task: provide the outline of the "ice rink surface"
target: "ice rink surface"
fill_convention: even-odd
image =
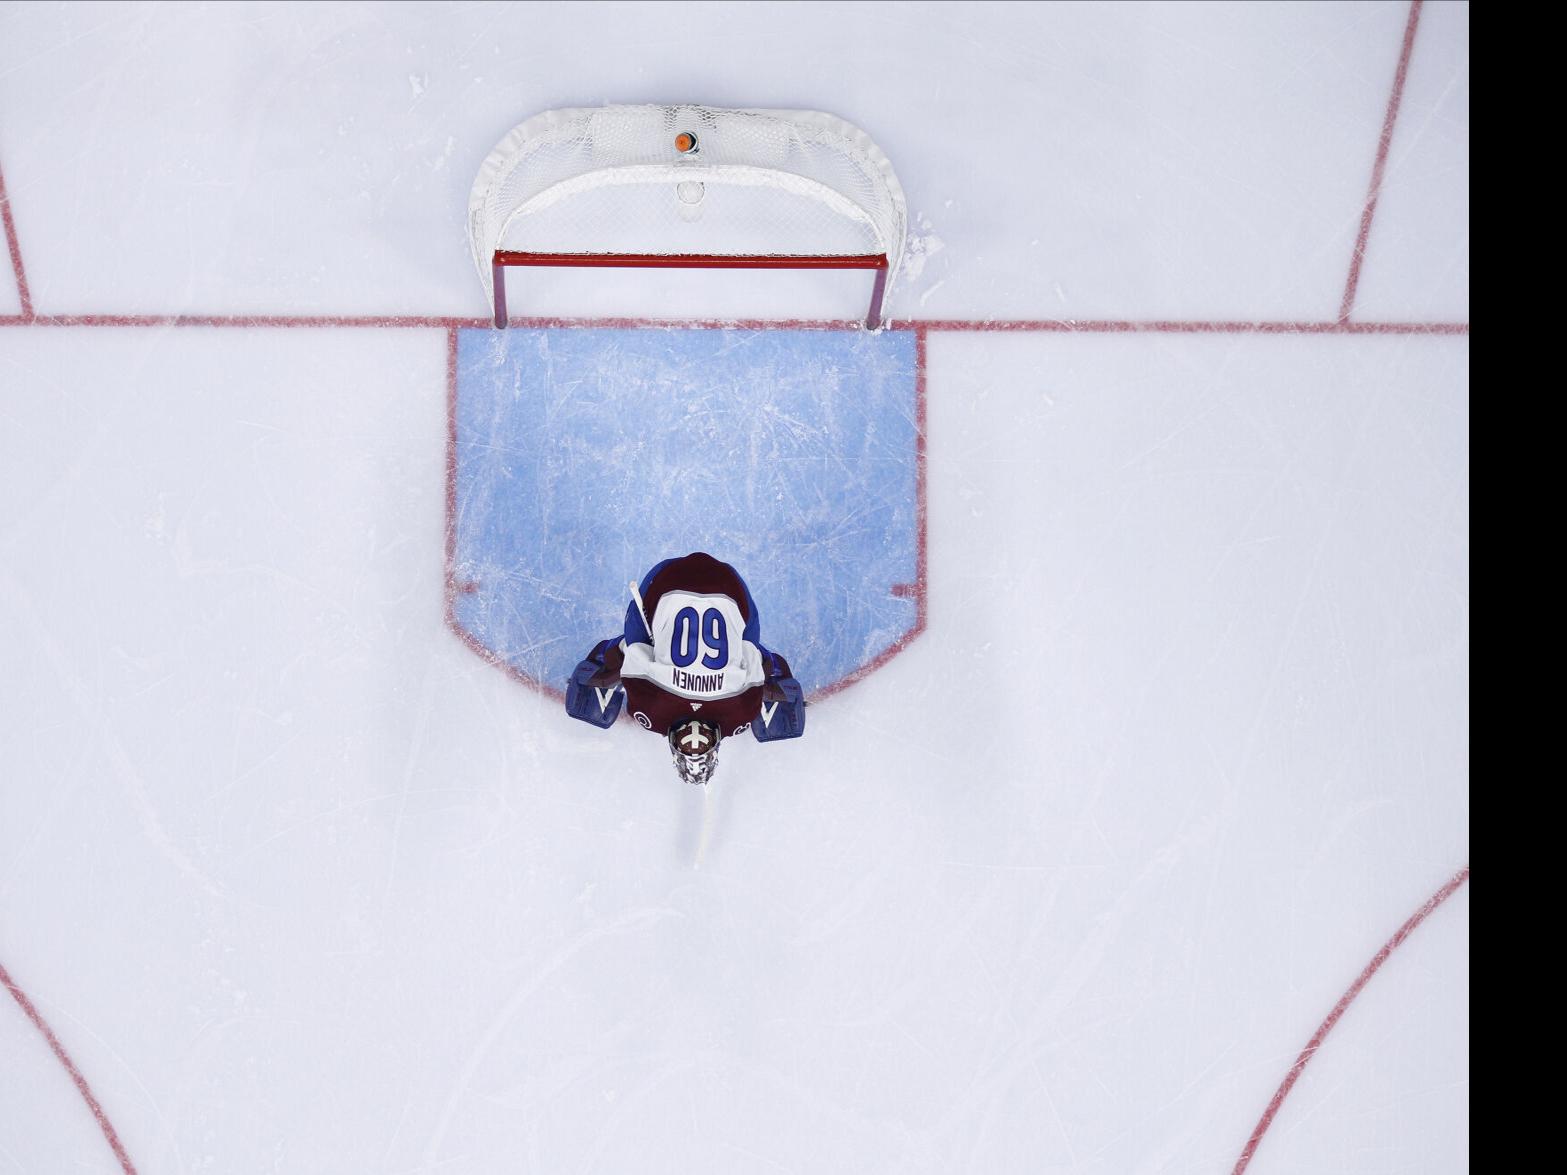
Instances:
[[[0,1172],[416,1174],[644,1172],[1155,1175],[1448,1175],[1469,1170],[1468,5],[1353,4],[10,4],[0,9],[0,158],[8,255],[0,266]],[[703,803],[635,727],[596,732],[473,651],[448,621],[453,324],[487,314],[463,237],[467,190],[485,153],[517,121],[552,106],[685,102],[830,110],[866,128],[892,159],[909,197],[911,252],[888,309],[917,340],[923,401],[924,625],[895,658],[813,706],[803,740],[724,747],[703,867],[692,869]],[[851,316],[864,306],[862,276],[531,276],[514,294],[517,315]],[[682,551],[733,539],[746,517],[706,518]],[[616,623],[553,636],[583,650]]]

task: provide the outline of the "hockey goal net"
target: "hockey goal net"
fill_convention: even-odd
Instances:
[[[468,234],[475,263],[493,306],[495,326],[506,326],[506,269],[541,266],[760,269],[861,269],[874,273],[867,327],[880,326],[883,294],[899,263],[907,230],[903,191],[886,156],[862,130],[833,115],[810,111],[717,109],[692,105],[624,105],[547,111],[517,126],[488,154],[470,195]]]

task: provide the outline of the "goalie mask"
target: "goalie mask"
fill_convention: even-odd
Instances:
[[[721,729],[712,723],[695,718],[690,718],[676,724],[669,729],[668,740],[677,772],[683,781],[693,784],[705,784],[711,779],[716,767],[716,755],[721,736]]]

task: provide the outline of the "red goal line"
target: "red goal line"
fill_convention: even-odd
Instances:
[[[886,323],[883,329],[933,332],[1131,334],[1395,335],[1468,336],[1471,328],[1467,322],[1419,322],[1329,321],[988,319],[893,320]],[[463,316],[361,315],[328,315],[46,314],[25,313],[0,317],[0,327],[162,328],[183,327],[262,329],[478,329],[492,327],[492,319]],[[509,326],[527,329],[775,329],[844,330],[861,329],[862,324],[854,320],[756,319],[662,319],[646,317],[530,317],[509,317]]]

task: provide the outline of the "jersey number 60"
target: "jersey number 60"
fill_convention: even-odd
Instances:
[[[708,670],[722,670],[728,663],[729,645],[725,620],[721,613],[715,608],[706,609],[699,618],[695,608],[687,607],[680,610],[675,617],[672,636],[671,660],[676,667],[683,668],[690,666],[700,654],[702,663]]]

